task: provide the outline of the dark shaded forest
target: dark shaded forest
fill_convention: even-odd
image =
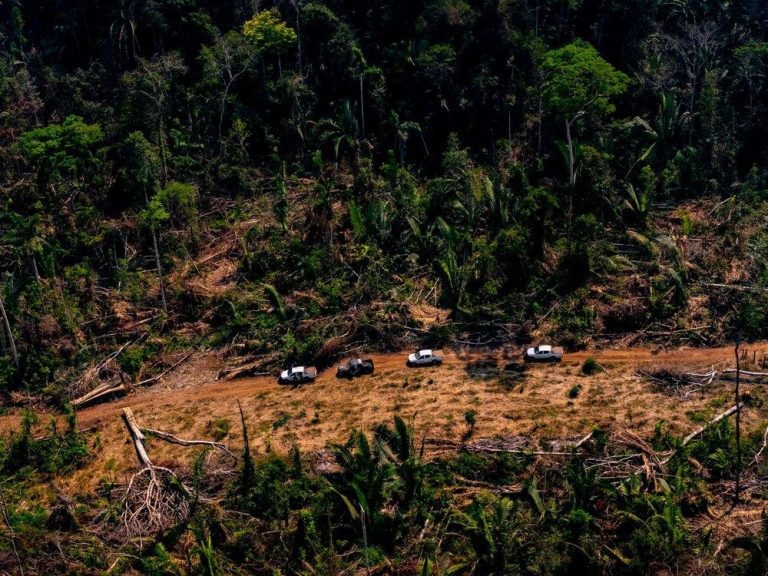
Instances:
[[[353,350],[398,351],[415,344],[449,347],[453,341],[520,344],[546,338],[573,351],[596,343],[709,345],[768,338],[768,2],[687,0],[281,0],[273,3],[254,0],[0,0],[0,411],[30,406],[62,413],[67,426],[48,430],[28,411],[18,430],[2,441],[0,503],[10,535],[0,546],[0,564],[12,571],[37,555],[27,573],[128,574],[757,574],[766,572],[766,534],[731,541],[724,552],[686,520],[704,513],[736,472],[733,429],[727,419],[686,446],[660,423],[653,438],[630,447],[647,455],[664,450],[670,457],[651,472],[607,479],[575,452],[556,466],[526,455],[461,453],[443,460],[427,460],[403,419],[331,448],[332,472],[314,475],[301,454],[252,459],[243,418],[244,452],[209,475],[207,451],[184,471],[164,469],[135,479],[184,511],[142,534],[121,512],[131,488],[111,486],[53,509],[26,505],[43,483],[85,465],[96,441],[78,430],[70,403],[95,387],[83,374],[133,383],[151,382],[173,367],[168,355],[210,348],[239,357],[253,373],[304,361],[323,368]],[[624,458],[599,429],[585,446],[587,458]],[[760,459],[760,434],[745,439],[745,459]],[[453,491],[466,480],[489,490],[469,498]]]

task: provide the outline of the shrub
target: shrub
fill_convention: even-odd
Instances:
[[[584,362],[581,369],[582,373],[586,375],[593,375],[599,371],[604,370],[594,357],[588,357]]]
[[[227,418],[218,417],[208,422],[205,430],[213,437],[215,441],[221,441],[228,435],[231,427],[231,421]]]
[[[62,434],[58,432],[55,420],[52,420],[48,434],[39,439],[32,436],[32,429],[40,420],[30,409],[23,412],[21,430],[12,434],[2,467],[2,471],[10,475],[20,471],[27,467],[35,468],[48,473],[58,473],[73,469],[80,465],[89,454],[83,437],[75,428],[76,421],[74,413],[70,410],[67,415],[67,431]]]
[[[583,387],[579,384],[575,384],[575,385],[571,387],[567,394],[568,398],[573,399],[577,398],[580,393]]]

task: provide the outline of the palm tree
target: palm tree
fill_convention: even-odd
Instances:
[[[464,566],[471,565],[470,573],[484,574],[490,576],[507,574],[508,557],[506,547],[506,539],[513,529],[513,512],[515,508],[513,502],[506,498],[501,498],[496,503],[490,515],[480,501],[474,499],[465,512],[458,512],[454,514],[452,521],[469,539],[475,558]]]
[[[407,507],[418,501],[421,496],[424,482],[423,465],[423,446],[418,452],[415,448],[412,430],[400,416],[394,416],[394,431],[383,425],[378,427],[375,432],[375,437],[388,461],[394,466],[394,472],[398,480],[397,486],[402,497],[403,504]]]
[[[130,62],[136,60],[139,49],[136,30],[135,7],[135,0],[119,0],[113,17],[113,21],[110,25],[109,30],[109,36],[110,40],[117,49],[118,59],[124,58]]]
[[[350,513],[355,517],[351,510],[358,508],[363,512],[365,520],[365,526],[373,535],[380,516],[380,511],[385,500],[386,489],[394,472],[394,468],[383,456],[380,443],[376,442],[371,446],[365,434],[360,431],[355,431],[350,436],[349,440],[343,445],[336,444],[331,447],[337,462],[343,470],[344,484],[338,492],[345,498],[345,503],[353,502],[358,505],[350,508]]]
[[[323,119],[316,123],[315,128],[319,140],[324,144],[330,142],[333,147],[336,169],[345,147],[353,154],[353,162],[355,167],[359,165],[360,160],[359,131],[358,123],[349,100],[344,98],[337,120]]]

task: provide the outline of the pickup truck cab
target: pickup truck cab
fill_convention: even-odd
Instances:
[[[313,367],[308,367],[300,366],[298,367],[293,367],[283,371],[278,378],[278,382],[282,384],[292,384],[297,385],[313,381],[317,375],[317,370]]]
[[[337,369],[337,377],[342,378],[352,378],[367,374],[372,374],[374,371],[374,363],[372,359],[364,359],[356,358],[348,361],[347,363],[339,365]]]
[[[563,352],[562,348],[556,347],[549,345],[538,345],[540,346],[528,348],[524,355],[524,360],[531,362],[558,362],[562,360],[563,356]]]
[[[420,350],[409,355],[407,362],[407,365],[412,366],[420,366],[437,365],[442,363],[444,359],[443,355],[435,353],[435,352],[429,349]]]

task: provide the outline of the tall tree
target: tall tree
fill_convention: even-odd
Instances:
[[[137,70],[124,75],[121,82],[129,98],[129,107],[127,111],[134,120],[143,120],[147,127],[154,132],[155,142],[160,154],[161,166],[161,180],[164,185],[169,177],[167,138],[166,129],[170,104],[169,100],[176,81],[186,72],[187,68],[180,54],[176,53],[171,53],[156,57],[152,60],[140,60]]]
[[[295,44],[297,40],[297,33],[280,19],[276,10],[266,10],[257,14],[243,25],[243,33],[253,44],[260,53],[265,56],[277,56],[279,72],[282,76],[282,63],[281,56],[287,53]]]
[[[218,140],[220,153],[223,147],[223,128],[228,98],[233,87],[246,73],[258,57],[258,53],[244,35],[233,31],[218,38],[213,46],[204,46],[201,50],[200,59],[208,77],[215,78],[221,89],[218,124]]]
[[[161,300],[163,310],[167,313],[167,304],[161,259],[157,234],[157,228],[171,217],[156,194],[159,176],[159,163],[155,151],[150,143],[141,132],[135,131],[128,136],[121,149],[124,165],[121,174],[127,185],[134,186],[140,191],[146,205],[141,214],[141,221],[150,231]]]
[[[573,211],[573,197],[576,181],[575,152],[573,134],[574,128],[578,120],[589,115],[609,114],[616,110],[610,99],[626,90],[630,82],[629,78],[601,57],[594,47],[584,41],[578,40],[561,48],[552,50],[544,54],[543,67],[546,72],[546,82],[543,96],[545,105],[553,115],[557,116],[564,122],[569,176],[568,183],[568,201],[567,228],[568,242],[570,246]]]

